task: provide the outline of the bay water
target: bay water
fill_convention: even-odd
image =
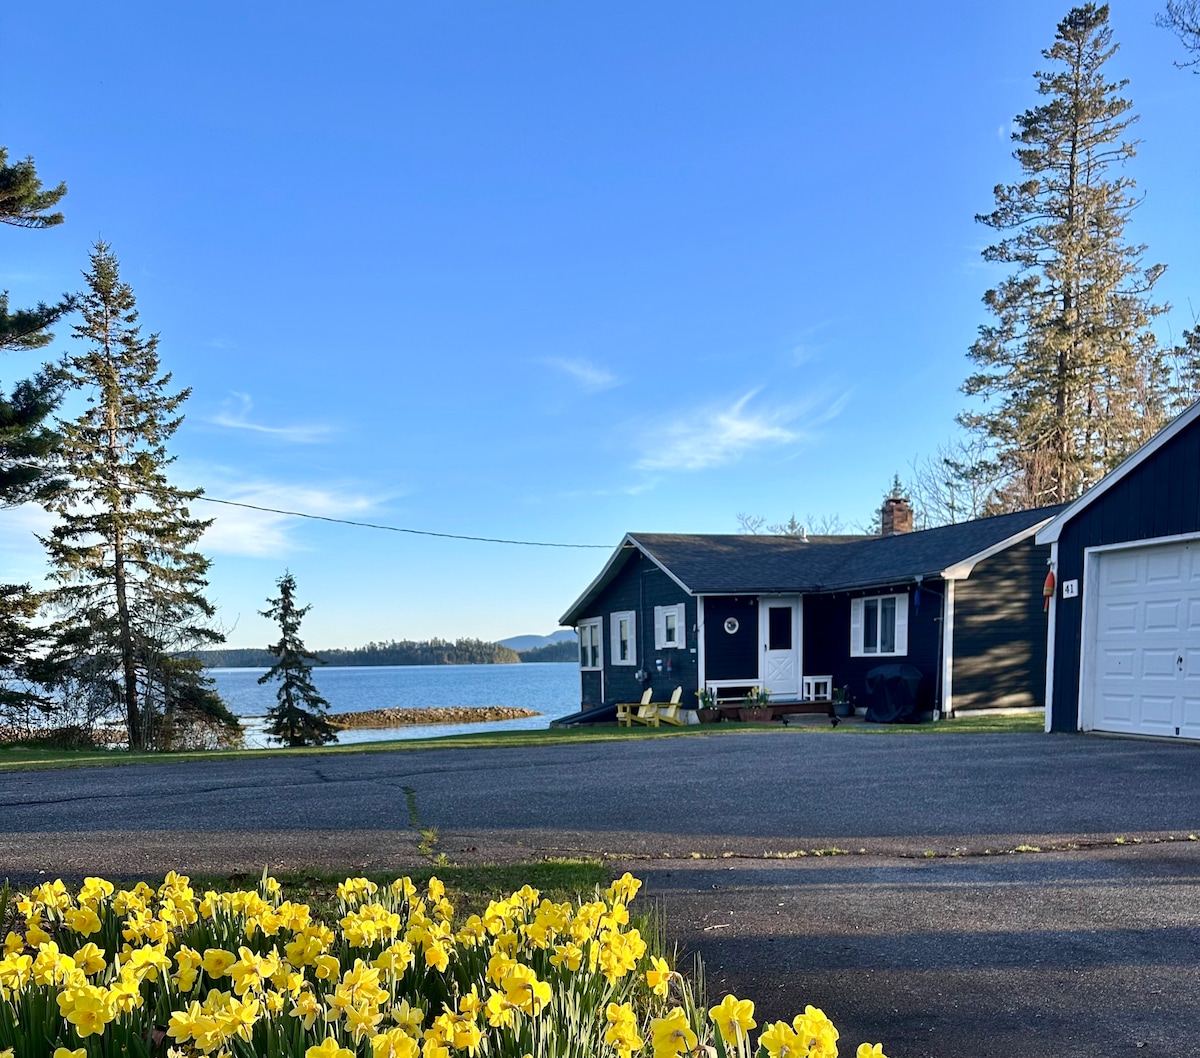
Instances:
[[[339,732],[337,745],[496,730],[545,729],[552,720],[578,710],[580,697],[579,669],[571,663],[523,663],[502,665],[373,666],[315,667],[311,676],[318,692],[329,701],[331,714],[383,708],[421,709],[435,707],[503,706],[534,709],[541,715],[529,718],[469,724],[424,724],[382,729],[352,729]],[[277,682],[259,685],[257,681],[267,670],[256,668],[217,668],[208,670],[220,695],[233,713],[243,720],[246,747],[259,749],[269,744],[263,730],[265,713],[276,701]]]

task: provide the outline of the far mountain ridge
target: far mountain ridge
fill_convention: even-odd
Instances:
[[[544,647],[561,642],[577,642],[577,636],[573,629],[560,629],[550,634],[541,636],[530,634],[515,636],[498,641],[498,645],[504,646],[517,651],[525,651]]]

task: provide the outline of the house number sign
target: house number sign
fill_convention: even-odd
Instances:
[[[1073,579],[1063,581],[1062,586],[1062,598],[1074,598],[1078,596],[1079,592],[1079,583],[1077,579]]]

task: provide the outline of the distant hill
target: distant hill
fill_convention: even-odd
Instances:
[[[577,663],[579,659],[579,650],[577,642],[564,640],[528,650],[519,650],[518,654],[522,662],[542,662]]]
[[[532,650],[563,642],[577,643],[577,635],[572,629],[560,629],[549,635],[521,635],[508,638],[499,641],[499,645],[521,652]]]

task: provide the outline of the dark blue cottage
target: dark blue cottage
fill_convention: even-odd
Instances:
[[[1047,730],[1063,731],[1087,730],[1178,738],[1200,739],[1200,406],[1188,409],[1036,534],[1038,542],[1048,545],[1057,588],[1050,610],[1048,662],[1046,676]]]
[[[1046,639],[1042,589],[1050,549],[1033,539],[1061,508],[1034,510],[913,533],[907,501],[892,499],[884,509],[885,535],[789,537],[628,533],[599,574],[560,620],[579,631],[581,659],[581,712],[593,721],[612,717],[617,702],[636,702],[648,687],[658,702],[682,685],[684,706],[695,706],[700,688],[734,701],[752,686],[764,687],[773,701],[821,698],[842,687],[860,703],[865,700],[867,674],[882,664],[903,664],[918,672],[917,711],[935,717],[981,709],[1040,707],[1043,703]]]

